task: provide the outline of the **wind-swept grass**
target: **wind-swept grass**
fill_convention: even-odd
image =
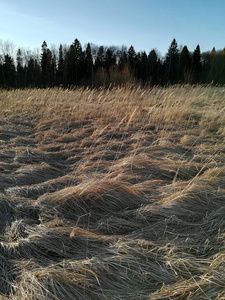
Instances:
[[[225,89],[221,87],[205,86],[175,86],[166,88],[156,87],[149,89],[136,86],[126,86],[107,89],[80,89],[74,90],[52,89],[31,89],[0,92],[0,292],[2,298],[15,300],[24,299],[217,299],[225,299],[224,261],[225,253],[224,241],[225,223],[224,219],[225,205]]]

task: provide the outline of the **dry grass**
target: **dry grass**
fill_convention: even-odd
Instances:
[[[44,299],[225,299],[225,274],[224,270],[225,252],[224,236],[225,228],[224,214],[225,210],[225,89],[217,87],[190,86],[144,89],[137,86],[93,90],[86,89],[68,90],[57,89],[0,91],[0,266],[0,299]]]

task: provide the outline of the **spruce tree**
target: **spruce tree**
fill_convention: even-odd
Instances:
[[[19,89],[20,88],[25,86],[25,70],[23,64],[23,59],[21,49],[19,48],[17,52],[17,56],[16,58],[17,62],[16,75],[16,85]]]
[[[0,87],[3,87],[4,78],[3,74],[4,76],[3,71],[3,59],[1,55],[0,56]]]
[[[105,69],[105,48],[102,46],[100,46],[97,51],[97,56],[95,61],[94,70],[94,77],[96,87],[103,86],[106,84],[106,79],[107,75]]]
[[[90,43],[88,43],[85,51],[85,63],[86,79],[86,83],[88,86],[92,86],[93,84],[93,64],[92,51]]]
[[[71,45],[67,54],[67,63],[68,79],[70,84],[73,85],[78,85],[81,83],[83,74],[84,60],[84,54],[82,50],[82,47],[78,39],[75,39],[72,45]]]
[[[128,50],[128,63],[131,70],[134,71],[136,65],[137,57],[136,52],[133,46],[131,45],[129,49]]]
[[[105,50],[103,46],[101,46],[98,48],[97,55],[95,63],[95,69],[97,69],[101,68],[105,66]]]
[[[119,59],[118,66],[119,64],[119,70],[122,71],[126,66],[127,68],[128,62],[127,52],[124,50],[123,50],[121,55]]]
[[[29,87],[35,87],[35,82],[34,75],[35,69],[34,65],[35,63],[33,58],[30,58],[27,65],[27,76],[26,85]]]
[[[201,58],[200,46],[198,44],[197,46],[193,53],[192,60],[192,83],[196,83],[195,84],[200,82],[201,78],[202,69]]]
[[[113,50],[109,48],[106,50],[105,59],[105,65],[107,69],[108,72],[110,68],[110,67],[114,65],[115,65],[116,61],[116,57],[114,52],[113,54]]]
[[[59,49],[58,67],[57,70],[57,84],[60,85],[64,85],[65,81],[64,80],[64,64],[63,49],[62,44],[60,44]]]
[[[83,76],[83,75],[84,57],[81,44],[78,39],[75,39],[73,46],[74,46],[74,55],[75,61],[74,59],[75,67],[75,84],[77,85],[81,83],[81,80]]]
[[[42,45],[41,63],[42,81],[42,83],[44,87],[49,86],[51,81],[52,63],[52,54],[48,47],[46,42],[44,41]]]
[[[190,53],[186,45],[185,45],[182,50],[180,54],[179,74],[179,80],[184,83],[189,83],[191,80],[191,58]]]
[[[138,76],[141,81],[142,84],[145,84],[149,78],[149,72],[148,57],[145,51],[140,54],[139,71],[139,76]]]
[[[166,57],[166,62],[165,60],[166,66],[166,80],[167,82],[172,84],[177,83],[178,79],[179,61],[179,56],[177,43],[175,39],[176,38],[174,38],[168,50]]]
[[[4,61],[2,69],[3,69],[3,74],[4,86],[8,88],[9,87],[15,87],[16,71],[13,59],[10,55],[6,54],[4,57]]]
[[[149,80],[151,85],[156,85],[158,82],[158,58],[155,50],[154,49],[149,53],[148,57],[149,73]]]

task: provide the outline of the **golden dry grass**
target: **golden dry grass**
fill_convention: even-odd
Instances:
[[[80,89],[74,90],[52,89],[34,89],[7,91],[0,91],[0,283],[0,295],[2,299],[61,299],[225,299],[225,248],[224,244],[225,220],[225,91],[224,87],[182,86],[163,88],[142,89],[136,85],[106,89]]]

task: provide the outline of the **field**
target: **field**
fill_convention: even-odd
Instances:
[[[225,88],[209,86],[177,86],[162,88],[143,89],[137,86],[127,86],[122,88],[65,90],[61,89],[34,89],[7,91],[0,90],[0,299],[26,300],[111,299],[225,299]]]

